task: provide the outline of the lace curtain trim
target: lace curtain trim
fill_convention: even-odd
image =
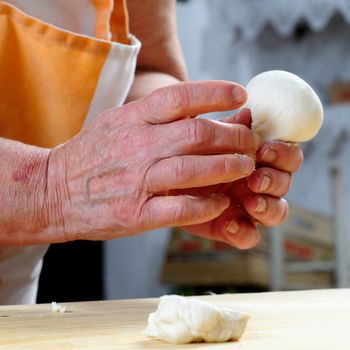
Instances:
[[[241,30],[244,39],[249,40],[255,39],[266,25],[270,24],[276,31],[280,35],[284,37],[290,36],[298,22],[305,20],[313,31],[320,31],[326,27],[332,17],[336,14],[341,14],[346,22],[350,25],[350,0],[226,0],[216,1],[208,0],[208,5],[212,12],[219,8],[219,17],[232,27]],[[220,2],[221,7],[217,6]]]

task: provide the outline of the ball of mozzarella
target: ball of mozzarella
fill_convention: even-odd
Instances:
[[[258,134],[262,141],[266,141],[279,140],[293,142],[300,142],[307,141],[314,137],[320,129],[323,122],[323,108],[319,98],[313,89],[303,80],[299,77],[289,72],[277,70],[263,72],[255,77],[247,84],[248,100],[245,106],[251,110],[252,118],[252,130]]]
[[[157,310],[149,315],[148,324],[146,331],[147,335],[167,342],[180,344],[200,341],[209,342],[223,342],[231,340],[238,340],[242,335],[246,327],[249,317],[247,314],[232,309],[228,307],[220,306],[200,300],[190,299],[175,295],[161,296]]]

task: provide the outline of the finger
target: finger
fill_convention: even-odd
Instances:
[[[249,128],[251,127],[251,123],[252,121],[251,116],[251,112],[249,109],[245,108],[246,109],[242,109],[239,113],[235,114],[237,115],[226,117],[219,120],[226,123],[237,124],[241,124],[246,126]]]
[[[237,124],[236,125],[224,123],[212,120],[196,118],[178,121],[159,127],[159,138],[166,137],[167,148],[164,149],[168,156],[176,155],[195,154],[240,153],[255,153],[257,148],[256,140],[253,133],[246,126]]]
[[[275,141],[263,144],[257,151],[257,162],[267,165],[270,165],[275,168],[286,171],[290,172],[294,172],[298,170],[303,161],[303,154],[301,149],[298,144],[293,143],[289,143],[278,141]]]
[[[246,102],[247,94],[243,87],[235,83],[224,81],[195,81],[193,82],[184,82],[161,88],[148,95],[139,101],[140,115],[143,121],[152,124],[158,124],[167,123],[190,116],[212,112],[229,110],[238,108]]]
[[[258,169],[249,176],[248,181],[248,185],[251,190],[256,193],[263,193],[278,197],[284,196],[288,191],[291,185],[292,181],[292,175],[287,172],[278,170],[271,168],[264,167]]]
[[[266,226],[275,226],[280,224],[284,222],[288,215],[288,205],[287,201],[281,198],[276,198],[264,195],[254,195],[247,198],[244,203],[244,207],[250,216],[262,224]]]
[[[250,249],[256,246],[259,242],[261,238],[261,235],[255,224],[250,221],[237,219],[234,219],[229,222],[229,224],[222,228],[222,233],[225,238],[227,243],[241,250],[246,249]]]
[[[185,195],[178,196],[161,196],[151,198],[145,205],[143,209],[143,215],[145,222],[142,226],[149,228],[180,226],[197,224],[209,221],[220,215],[229,205],[230,201],[228,197],[223,195],[215,195],[198,197]]]
[[[229,155],[193,156],[173,157],[161,160],[152,166],[145,177],[146,190],[153,193],[157,193],[173,189],[183,189],[208,186],[223,183],[231,182],[251,174],[255,168],[255,163],[253,159],[244,155]]]
[[[260,233],[254,223],[248,220],[244,220],[236,218],[230,218],[223,215],[213,221],[198,225],[188,226],[184,227],[184,229],[192,233],[201,237],[224,242],[239,249],[250,249],[257,245],[261,238]]]

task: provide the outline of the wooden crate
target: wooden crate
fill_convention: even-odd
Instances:
[[[261,227],[262,239],[258,246],[248,251],[241,251],[223,243],[212,241],[188,234],[180,229],[173,230],[161,276],[161,282],[187,286],[209,286],[220,285],[235,286],[255,285],[261,288],[270,289],[270,256],[271,250],[270,233],[268,229]],[[310,212],[295,205],[291,205],[289,218],[281,228],[281,233],[284,237],[283,247],[284,251],[286,266],[290,263],[305,263],[306,265],[310,262],[331,262],[334,258],[331,218]],[[295,271],[286,272],[284,278],[287,285],[294,289],[305,288],[328,288],[333,286],[333,271]]]

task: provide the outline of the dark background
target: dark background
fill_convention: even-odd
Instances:
[[[37,301],[39,303],[50,303],[53,301],[59,302],[80,301],[99,300],[103,299],[103,276],[102,243],[91,241],[77,241],[73,242],[51,245],[44,259],[44,264],[40,279]]]

